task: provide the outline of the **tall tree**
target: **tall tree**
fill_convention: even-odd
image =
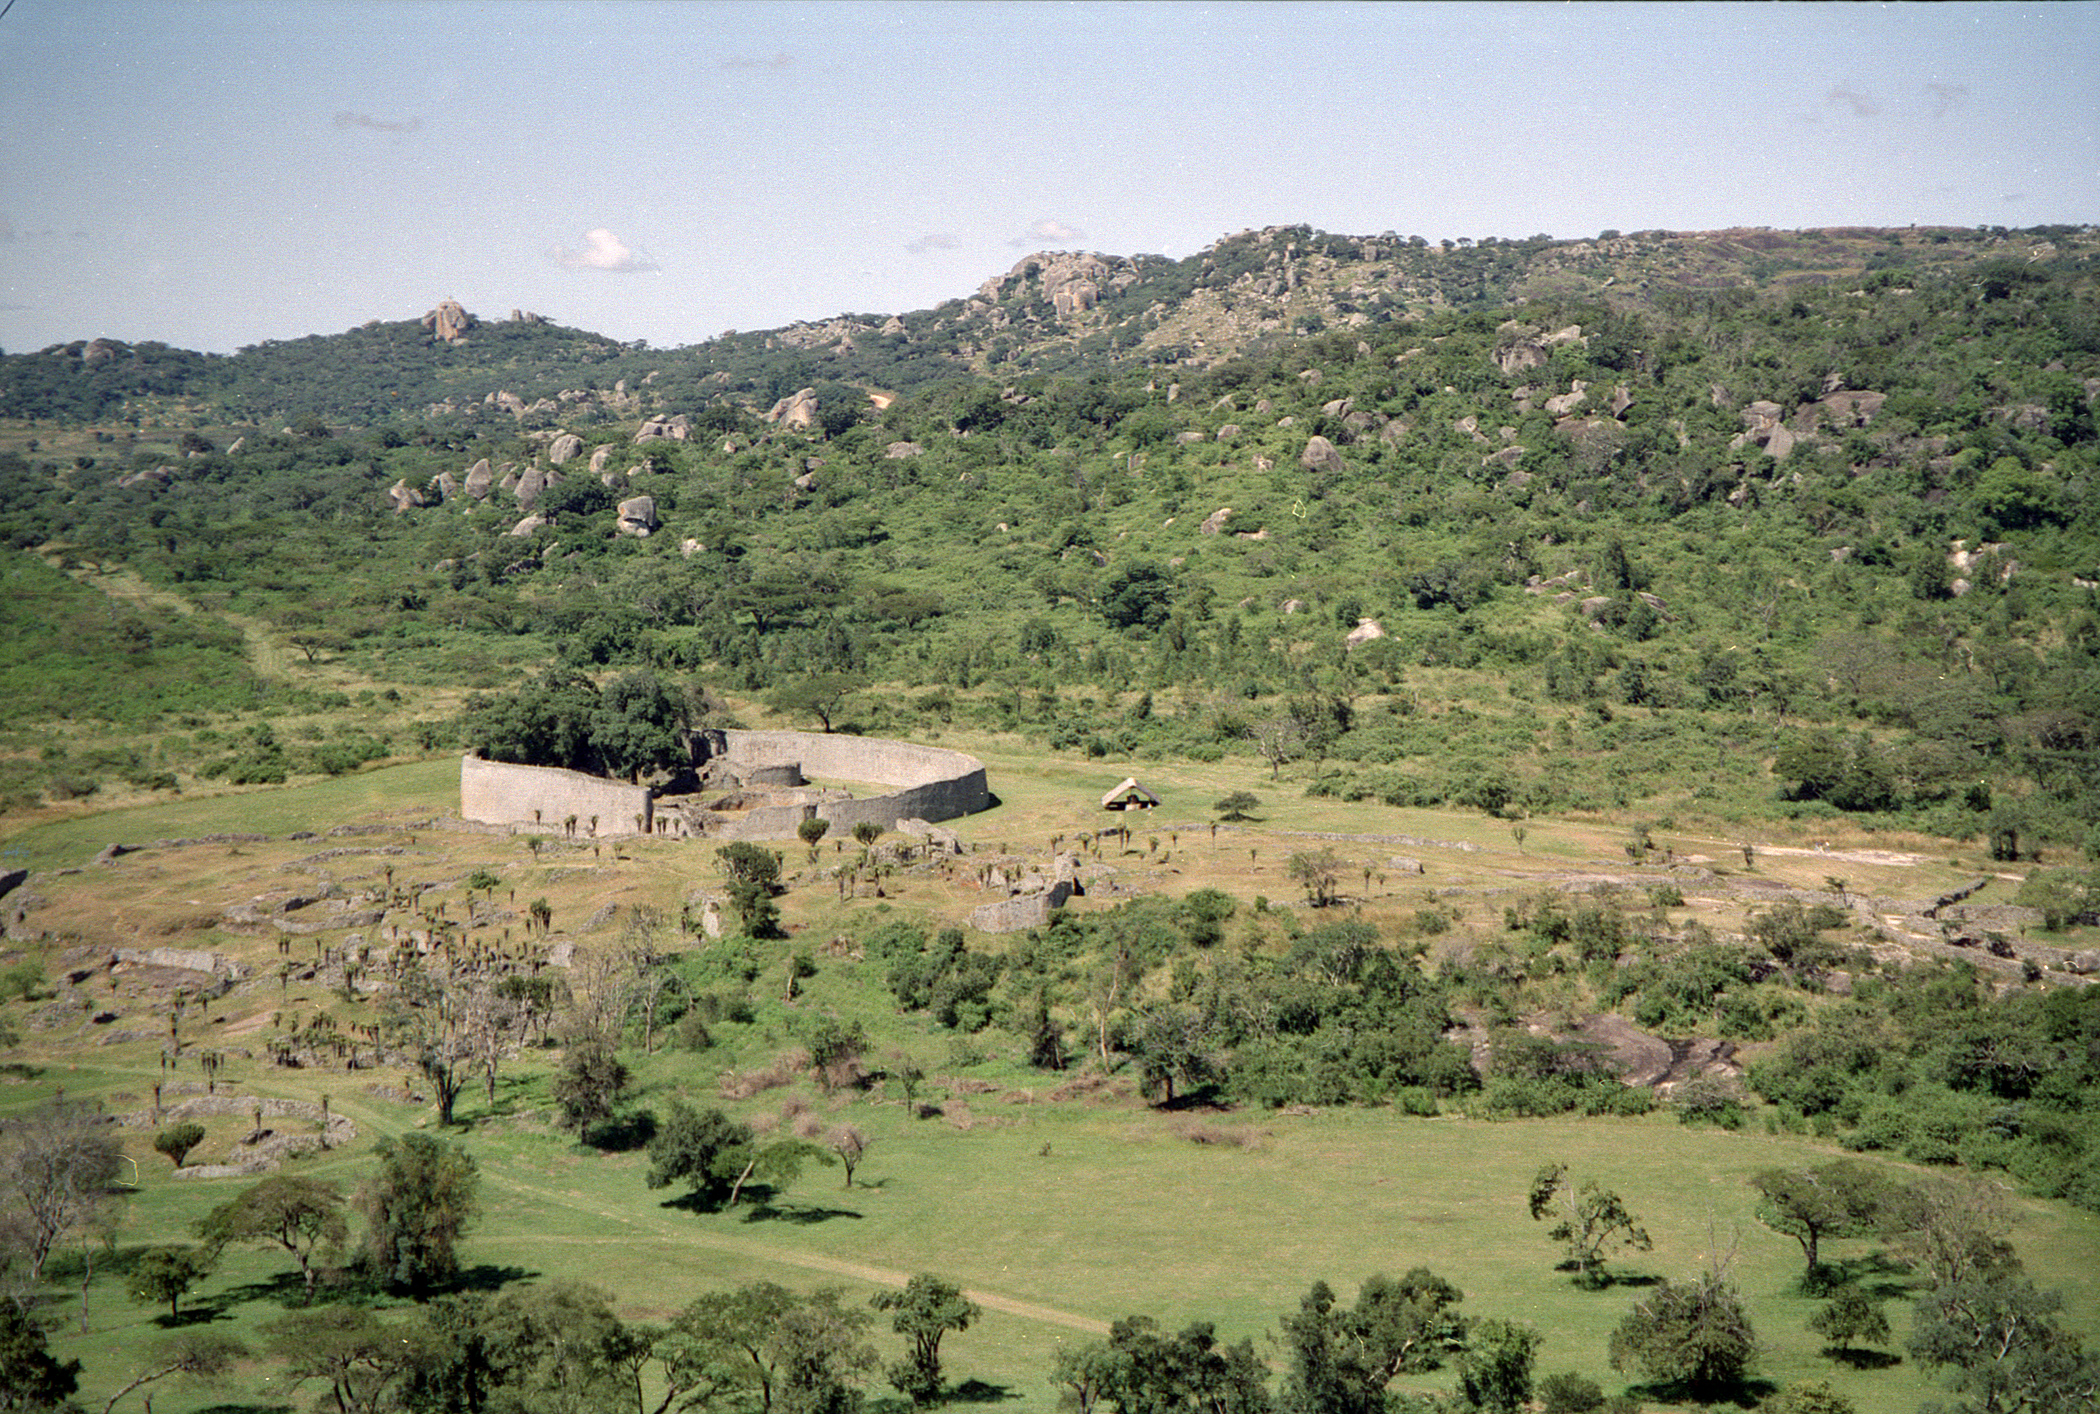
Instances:
[[[383,1139],[374,1147],[380,1168],[360,1188],[356,1203],[368,1223],[361,1258],[364,1269],[379,1281],[423,1299],[459,1272],[457,1242],[477,1216],[478,1166],[463,1147],[419,1132]]]
[[[891,1384],[921,1407],[938,1402],[943,1383],[940,1356],[941,1339],[948,1331],[963,1332],[982,1315],[981,1308],[964,1296],[958,1286],[928,1273],[914,1275],[902,1290],[881,1292],[870,1300],[875,1309],[892,1313],[892,1329],[912,1342],[909,1358],[888,1368],[886,1374]]]
[[[1609,1343],[1610,1362],[1615,1370],[1636,1369],[1652,1383],[1705,1399],[1725,1395],[1737,1389],[1754,1364],[1758,1341],[1738,1291],[1718,1263],[1688,1282],[1662,1282],[1642,1297],[1614,1330]]]
[[[0,1195],[14,1212],[28,1250],[30,1281],[39,1281],[52,1248],[68,1232],[89,1222],[110,1197],[122,1163],[121,1146],[107,1118],[86,1105],[60,1100],[10,1120],[0,1130]]]
[[[343,1198],[334,1183],[281,1173],[267,1178],[207,1214],[195,1227],[198,1236],[215,1249],[231,1243],[276,1244],[297,1260],[307,1301],[312,1302],[318,1273],[316,1261],[342,1249],[348,1237]]]
[[[1879,1229],[1890,1207],[1894,1186],[1882,1173],[1856,1160],[1842,1159],[1805,1169],[1768,1168],[1757,1171],[1748,1181],[1762,1196],[1756,1214],[1763,1224],[1798,1240],[1807,1265],[1802,1284],[1804,1290],[1816,1290],[1823,1282],[1819,1261],[1820,1245],[1824,1240],[1865,1236]]]
[[[1593,1288],[1608,1284],[1603,1270],[1605,1249],[1616,1243],[1643,1251],[1652,1250],[1652,1240],[1627,1209],[1618,1194],[1601,1186],[1595,1179],[1585,1179],[1578,1189],[1568,1178],[1565,1164],[1544,1165],[1535,1177],[1527,1200],[1533,1220],[1542,1220],[1551,1215],[1559,1219],[1546,1235],[1563,1245],[1578,1284]]]

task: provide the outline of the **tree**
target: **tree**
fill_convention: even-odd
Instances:
[[[815,863],[818,857],[818,844],[829,832],[830,821],[813,815],[797,823],[797,834],[808,850],[808,862]]]
[[[1757,1349],[1756,1335],[1736,1289],[1717,1265],[1688,1282],[1663,1282],[1638,1301],[1612,1334],[1609,1347],[1611,1366],[1617,1370],[1637,1369],[1649,1382],[1700,1397],[1719,1396],[1739,1386],[1752,1367]]]
[[[1330,847],[1318,850],[1295,853],[1289,859],[1288,870],[1291,878],[1304,888],[1309,905],[1316,908],[1326,907],[1338,901],[1339,878],[1345,863]]]
[[[2051,1414],[2094,1407],[2100,1400],[2100,1357],[2057,1323],[2062,1294],[2039,1291],[2030,1279],[2002,1269],[1975,1272],[1935,1285],[1917,1301],[1908,1345],[1911,1355],[1964,1398],[1955,1408],[1961,1414]]]
[[[122,1165],[121,1147],[106,1118],[84,1105],[60,1100],[7,1122],[0,1130],[0,1196],[19,1221],[28,1253],[30,1281],[38,1282],[51,1249],[66,1232],[88,1223],[108,1199]]]
[[[167,1127],[157,1132],[152,1143],[155,1150],[168,1157],[177,1168],[183,1167],[187,1154],[201,1143],[207,1133],[201,1124],[191,1121]]]
[[[1302,1300],[1298,1313],[1281,1318],[1282,1338],[1293,1362],[1276,1404],[1281,1414],[1383,1414],[1386,1388],[1399,1373],[1431,1370],[1463,1345],[1468,1322],[1453,1309],[1463,1298],[1462,1292],[1427,1269],[1417,1267],[1398,1280],[1380,1273],[1363,1283],[1355,1308],[1340,1307],[1328,1285],[1318,1281]]]
[[[81,1362],[77,1359],[61,1362],[49,1353],[47,1332],[24,1304],[0,1297],[0,1410],[7,1414],[30,1414],[77,1409],[70,1401],[78,1387]]]
[[[1566,1164],[1544,1165],[1535,1177],[1529,1195],[1529,1212],[1535,1221],[1555,1214],[1559,1219],[1546,1235],[1564,1246],[1567,1256],[1565,1266],[1574,1268],[1576,1284],[1595,1289],[1609,1284],[1603,1270],[1605,1248],[1617,1243],[1643,1251],[1652,1250],[1652,1241],[1625,1207],[1621,1198],[1592,1179],[1585,1180],[1577,1190],[1567,1177]]]
[[[282,1174],[264,1179],[234,1199],[214,1209],[196,1224],[197,1235],[215,1250],[234,1242],[278,1245],[298,1261],[307,1302],[312,1302],[317,1276],[316,1259],[339,1251],[348,1239],[343,1200],[334,1183]]]
[[[458,1274],[457,1242],[477,1215],[478,1169],[462,1145],[443,1142],[428,1134],[412,1133],[396,1138],[384,1138],[374,1147],[380,1168],[359,1190],[356,1202],[368,1225],[361,1256],[364,1269],[375,1279],[422,1299]]]
[[[1489,1317],[1476,1324],[1470,1333],[1467,1348],[1457,1357],[1461,1392],[1474,1408],[1499,1414],[1515,1414],[1531,1400],[1534,1359],[1543,1337],[1530,1325]]]
[[[589,716],[590,744],[598,764],[606,775],[639,781],[644,773],[689,765],[690,755],[687,745],[688,711],[684,698],[647,669],[618,676],[606,684]]]
[[[870,1300],[875,1309],[892,1313],[892,1330],[910,1339],[913,1347],[907,1360],[890,1366],[885,1373],[891,1384],[921,1407],[937,1403],[943,1386],[939,1347],[947,1331],[963,1332],[982,1315],[981,1308],[965,1297],[957,1285],[927,1273],[914,1275],[902,1290],[881,1292]]]
[[[1216,1070],[1208,1021],[1198,1009],[1186,1006],[1163,1006],[1141,1015],[1135,1035],[1127,1041],[1139,1064],[1141,1091],[1147,1096],[1163,1095],[1164,1104],[1173,1105],[1177,1084],[1196,1087],[1211,1079]]]
[[[179,1300],[214,1269],[213,1254],[206,1248],[163,1246],[149,1249],[134,1262],[127,1282],[127,1293],[135,1300],[154,1303],[167,1302],[171,1319],[179,1317]]]
[[[1864,1236],[1878,1229],[1890,1204],[1894,1185],[1882,1174],[1857,1160],[1841,1159],[1806,1169],[1765,1168],[1754,1173],[1748,1182],[1762,1194],[1756,1215],[1763,1224],[1797,1239],[1807,1264],[1802,1283],[1804,1290],[1816,1290],[1823,1280],[1819,1263],[1820,1244],[1823,1240]]]
[[[1249,791],[1234,791],[1214,802],[1213,808],[1222,820],[1233,822],[1245,821],[1253,818],[1251,812],[1261,805],[1260,799]]]
[[[816,718],[826,734],[832,730],[833,720],[843,709],[848,699],[865,685],[864,680],[854,675],[838,673],[822,673],[792,680],[773,689],[764,698],[769,708],[784,715],[795,716],[806,713]]]
[[[1247,1339],[1231,1347],[1219,1347],[1211,1323],[1193,1323],[1177,1335],[1168,1336],[1151,1317],[1133,1316],[1114,1321],[1107,1340],[1059,1347],[1053,1365],[1053,1381],[1064,1390],[1062,1406],[1084,1414],[1111,1406],[1122,1414],[1267,1414],[1272,1407],[1267,1388],[1267,1368]]]
[[[265,1325],[269,1351],[285,1363],[285,1371],[295,1386],[308,1380],[326,1380],[329,1392],[318,1407],[331,1408],[338,1414],[380,1414],[394,1406],[393,1393],[412,1371],[418,1354],[405,1327],[384,1322],[367,1307],[324,1305],[289,1314]]]
[[[595,1035],[584,1036],[571,1043],[550,1085],[553,1097],[562,1110],[564,1124],[580,1133],[586,1126],[612,1116],[628,1083],[630,1073],[607,1042]]]
[[[652,1190],[683,1182],[694,1197],[711,1206],[719,1206],[737,1187],[739,1176],[749,1161],[754,1136],[751,1127],[732,1120],[718,1107],[699,1112],[677,1099],[671,1102],[668,1118],[648,1145],[650,1167],[645,1181]]]
[[[1810,1330],[1825,1337],[1831,1350],[1842,1351],[1859,1348],[1862,1343],[1874,1345],[1884,1344],[1890,1339],[1891,1327],[1879,1303],[1856,1284],[1849,1283],[1838,1288],[1806,1323]]]
[[[855,1172],[872,1142],[857,1126],[843,1125],[833,1129],[827,1137],[827,1144],[844,1169],[845,1175],[844,1187],[850,1190],[853,1186]]]
[[[727,877],[731,906],[736,912],[743,931],[756,939],[777,935],[779,913],[773,897],[777,890],[781,863],[779,855],[747,841],[737,841],[716,849],[717,857]]]
[[[251,1352],[244,1342],[231,1335],[201,1329],[185,1331],[158,1341],[150,1352],[148,1367],[112,1395],[105,1405],[103,1414],[108,1414],[127,1394],[148,1384],[175,1375],[188,1375],[207,1380],[230,1372],[235,1361],[249,1357]],[[147,1404],[150,1411],[151,1397],[149,1393]]]
[[[1248,729],[1248,734],[1261,758],[1272,766],[1272,780],[1279,778],[1281,765],[1295,761],[1305,753],[1306,734],[1303,724],[1293,717],[1283,717],[1258,724]]]

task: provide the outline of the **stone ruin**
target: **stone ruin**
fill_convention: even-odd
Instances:
[[[981,811],[992,803],[982,762],[963,753],[901,741],[824,733],[711,729],[691,735],[692,768],[665,787],[654,788],[563,770],[462,758],[461,813],[467,821],[595,838],[644,834],[723,841],[794,839],[803,819],[824,818],[837,836],[866,821],[890,831],[906,820],[941,821]],[[810,777],[889,787],[872,794],[807,784]]]

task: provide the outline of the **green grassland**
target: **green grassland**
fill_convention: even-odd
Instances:
[[[988,1308],[982,1323],[943,1346],[953,1376],[1001,1387],[1017,1411],[1054,1408],[1048,1365],[1058,1343],[1093,1338],[1124,1314],[1216,1321],[1223,1336],[1265,1338],[1315,1279],[1349,1295],[1365,1276],[1427,1265],[1466,1291],[1465,1311],[1530,1320],[1546,1333],[1540,1371],[1578,1370],[1616,1390],[1603,1348],[1638,1286],[1586,1293],[1553,1269],[1556,1251],[1524,1211],[1525,1186],[1541,1162],[1561,1161],[1618,1189],[1656,1242],[1614,1264],[1625,1277],[1685,1277],[1718,1246],[1731,1260],[1766,1347],[1758,1371],[1769,1381],[1827,1378],[1866,1414],[1912,1409],[1932,1391],[1913,1365],[1858,1371],[1820,1356],[1793,1242],[1755,1223],[1747,1174],[1764,1165],[1817,1162],[1834,1151],[1800,1136],[1687,1128],[1666,1112],[1628,1120],[1411,1119],[1389,1109],[1158,1111],[1137,1098],[1130,1077],[1032,1072],[1003,1032],[964,1038],[892,1009],[877,964],[819,947],[816,973],[787,1004],[773,962],[752,986],[753,1022],[720,1028],[714,1049],[632,1054],[642,1104],[716,1103],[723,1075],[761,1067],[794,1043],[800,1018],[826,1013],[867,1022],[879,1052],[905,1050],[926,1065],[935,1115],[912,1119],[892,1087],[826,1094],[800,1078],[729,1107],[761,1125],[854,1123],[874,1140],[853,1189],[815,1168],[765,1207],[695,1214],[643,1186],[644,1158],[581,1149],[549,1119],[550,1053],[528,1053],[504,1068],[493,1108],[472,1085],[460,1100],[461,1135],[483,1170],[483,1215],[463,1253],[473,1279],[493,1283],[573,1277],[610,1289],[628,1319],[664,1319],[700,1293],[758,1279],[871,1292],[925,1270],[957,1280]],[[328,1011],[347,1024],[374,1016],[374,1004],[273,977],[275,943],[218,926],[217,909],[286,882],[369,881],[382,863],[446,895],[477,867],[497,872],[507,892],[548,896],[558,930],[602,945],[618,928],[581,929],[608,902],[673,910],[718,871],[708,849],[658,840],[550,845],[535,855],[517,837],[434,827],[456,797],[456,757],[301,786],[190,800],[55,822],[10,835],[6,850],[36,868],[37,922],[63,921],[63,944],[208,946],[250,963],[261,977],[184,1021],[186,1045],[238,1054],[282,1011]],[[1101,910],[1130,895],[1216,886],[1242,897],[1292,898],[1283,860],[1316,833],[1412,836],[1477,847],[1429,850],[1425,875],[1375,891],[1364,912],[1395,925],[1432,897],[1455,903],[1467,933],[1492,929],[1493,897],[1608,863],[1622,832],[1599,824],[1535,820],[1519,852],[1505,825],[1471,817],[1280,795],[1261,821],[1209,834],[1207,799],[1265,783],[1250,763],[1161,763],[1142,772],[1169,802],[1089,875],[1113,883],[1074,906]],[[127,1376],[156,1318],[124,1297],[114,1268],[143,1245],[172,1239],[248,1180],[178,1181],[133,1129],[140,1184],[88,1296],[87,1334],[69,1318],[54,1347],[85,1362],[88,1395],[105,1399]],[[995,739],[949,738],[987,756],[1000,805],[960,825],[983,847],[1033,848],[1102,819],[1090,805],[1128,763],[1034,761]],[[292,1168],[354,1186],[375,1137],[435,1124],[434,1107],[381,1097],[422,1083],[408,1070],[284,1070],[232,1058],[218,1082],[237,1093],[330,1101],[360,1127],[357,1142]],[[128,1111],[149,1103],[160,1040],[98,1044],[93,1023],[28,1027],[0,1103],[13,1112],[63,1092]],[[2016,1242],[2041,1285],[2064,1290],[2073,1328],[2100,1331],[2100,1217],[2053,1202],[2021,1201]],[[958,920],[974,900],[968,885],[907,875],[886,898],[843,901],[807,880],[783,897],[793,947],[855,934],[888,917]],[[251,1335],[279,1312],[287,1263],[236,1251],[191,1300],[220,1328]],[[161,1410],[290,1404],[266,1362],[246,1365],[225,1389],[163,1389]],[[159,1025],[150,998],[112,995],[104,1033]],[[1828,863],[1809,851],[1765,854],[1763,867],[1812,887]],[[92,864],[101,846],[249,833],[268,840],[153,848]],[[239,1116],[214,1120],[192,1162],[215,1162],[249,1125]],[[1939,856],[1878,868],[1952,879],[1961,872]],[[1728,921],[1731,904],[1692,896],[1683,913]]]

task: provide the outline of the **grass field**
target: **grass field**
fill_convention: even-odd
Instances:
[[[464,1255],[487,1281],[576,1277],[610,1289],[627,1316],[661,1320],[701,1292],[760,1278],[867,1293],[925,1270],[960,1281],[988,1310],[981,1324],[942,1347],[952,1376],[1002,1387],[1015,1414],[1049,1414],[1051,1352],[1130,1313],[1215,1322],[1224,1337],[1266,1339],[1317,1278],[1350,1300],[1363,1277],[1425,1264],[1466,1291],[1466,1312],[1531,1320],[1546,1334],[1539,1371],[1577,1370],[1616,1390],[1604,1343],[1638,1288],[1583,1292],[1554,1270],[1555,1250],[1524,1210],[1529,1178],[1547,1160],[1617,1188],[1656,1242],[1614,1264],[1629,1277],[1690,1275],[1716,1243],[1727,1252],[1767,1348],[1759,1372],[1773,1382],[1825,1377],[1868,1414],[1907,1414],[1932,1393],[1911,1364],[1864,1372],[1825,1360],[1803,1323],[1815,1304],[1792,1291],[1802,1261],[1794,1242],[1755,1224],[1746,1175],[1764,1164],[1817,1162],[1835,1152],[1796,1138],[1682,1128],[1672,1119],[1508,1122],[1405,1118],[1384,1110],[1165,1114],[1136,1101],[1125,1076],[1065,1100],[988,1036],[974,1060],[921,1020],[886,1018],[877,1038],[923,1059],[940,1115],[914,1120],[882,1086],[846,1099],[791,1085],[730,1108],[773,1123],[790,1100],[826,1122],[854,1122],[875,1141],[851,1191],[836,1170],[809,1170],[773,1209],[694,1215],[643,1186],[644,1158],[583,1151],[544,1120],[546,1059],[528,1057],[507,1069],[492,1113],[469,1088],[459,1131],[483,1170],[484,1216]],[[664,840],[551,845],[534,855],[518,838],[427,827],[456,807],[457,761],[447,757],[286,790],[245,792],[49,822],[8,837],[0,865],[35,868],[36,924],[71,934],[57,945],[208,947],[249,963],[261,977],[184,1022],[186,1043],[236,1051],[280,1009],[366,1015],[371,1004],[275,980],[275,940],[224,928],[220,909],[275,888],[368,884],[383,867],[456,896],[474,868],[492,868],[517,899],[546,895],[564,932],[614,904],[675,908],[718,877],[711,850]],[[1574,872],[1626,868],[1622,828],[1605,822],[1531,820],[1520,848],[1504,821],[1305,799],[1240,762],[1136,769],[1168,802],[1088,870],[1097,883],[1082,907],[1204,886],[1288,902],[1287,856],[1317,834],[1387,837],[1334,843],[1375,870],[1393,855],[1422,857],[1426,872],[1367,883],[1366,917],[1402,916],[1434,897],[1485,923],[1498,896]],[[111,995],[114,1022],[31,1026],[15,1056],[34,1077],[0,1081],[0,1111],[36,1105],[56,1090],[130,1111],[149,1103],[165,1023],[148,998]],[[1132,765],[1023,757],[1007,742],[949,737],[989,762],[999,808],[958,824],[980,846],[1044,854],[1053,836],[1103,828],[1093,802]],[[732,1046],[635,1058],[645,1104],[714,1103],[724,1070],[761,1063],[789,1042],[793,1016],[811,1010],[877,1016],[877,968],[828,953],[793,1007],[770,995]],[[358,1142],[293,1169],[355,1185],[374,1137],[436,1123],[434,1107],[382,1098],[380,1089],[418,1083],[401,1071],[284,1071],[236,1058],[221,1083],[245,1094],[329,1100],[360,1127]],[[2057,1204],[2022,1202],[2016,1242],[2041,1285],[2063,1289],[2075,1328],[2100,1332],[2100,1219]],[[87,1403],[96,1408],[128,1378],[157,1325],[106,1268],[89,1287],[85,1335],[70,1308],[54,1348],[85,1363]],[[802,885],[782,898],[788,924],[813,942],[882,912],[957,921],[983,896],[966,881],[909,875],[882,901]],[[171,1239],[248,1180],[178,1181],[135,1129],[127,1132],[141,1178],[117,1238],[119,1253]],[[232,1253],[196,1298],[221,1328],[254,1336],[279,1310],[272,1281],[290,1265],[260,1253]],[[300,1406],[257,1361],[220,1389],[159,1388],[160,1411]],[[1941,845],[1918,840],[1912,861],[1847,864],[1854,888],[1928,893],[1962,874]],[[1762,841],[1758,870],[1815,888],[1832,866],[1802,841]],[[260,832],[269,841],[144,850],[103,865],[89,862],[105,844]],[[1243,787],[1269,801],[1256,824],[1209,832],[1209,801]],[[216,1120],[193,1162],[214,1162],[248,1121]],[[1673,846],[1741,867],[1732,841]],[[1735,905],[1687,891],[1689,907],[1725,920]],[[331,839],[336,824],[384,827]],[[1400,836],[1473,849],[1392,844]],[[1891,1305],[1899,1346],[1908,1313]],[[1448,1389],[1448,1370],[1419,1383]]]

